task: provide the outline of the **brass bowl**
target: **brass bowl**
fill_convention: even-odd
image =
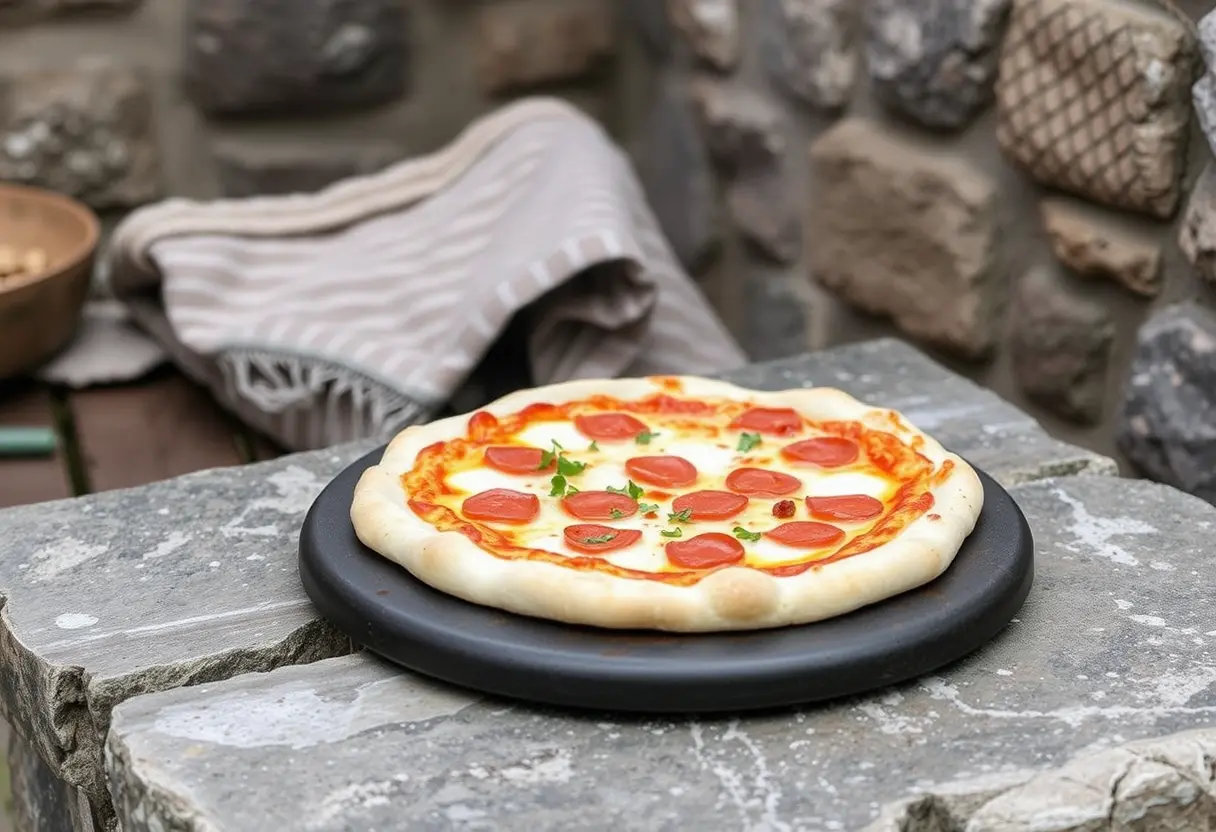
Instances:
[[[0,183],[0,380],[31,371],[68,344],[76,332],[88,291],[100,233],[100,223],[93,211],[79,201],[45,189]]]

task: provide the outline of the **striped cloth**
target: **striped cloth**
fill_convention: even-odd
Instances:
[[[681,268],[658,228],[628,161],[598,125],[568,104],[536,97],[511,104],[473,124],[447,148],[371,175],[345,180],[317,193],[201,203],[174,199],[138,210],[117,228],[106,256],[111,290],[183,367],[247,422],[293,449],[316,448],[356,438],[387,438],[403,426],[431,418],[470,374],[517,312],[527,314],[526,354],[532,383],[656,373],[713,373],[742,365],[746,357]]]

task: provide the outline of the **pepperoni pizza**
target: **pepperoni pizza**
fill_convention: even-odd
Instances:
[[[943,573],[976,523],[984,496],[974,469],[892,410],[869,407],[837,389],[817,388],[765,393],[693,376],[569,382],[510,394],[475,413],[402,430],[357,485],[350,514],[361,542],[434,588],[474,603],[558,621],[610,628],[641,628],[688,632],[726,631],[800,624],[836,616],[920,586]]]

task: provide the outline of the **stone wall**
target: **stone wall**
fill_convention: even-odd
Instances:
[[[1214,5],[1208,0],[1048,0],[0,0],[0,178],[47,185],[83,198],[111,220],[136,205],[174,194],[207,198],[306,189],[442,146],[473,118],[512,97],[537,92],[562,95],[595,116],[630,150],[674,248],[754,357],[760,359],[892,333],[907,336],[945,362],[1031,411],[1060,437],[1134,461],[1140,470],[1216,500],[1216,451],[1204,451],[1207,433],[1216,434],[1216,396],[1169,379],[1193,377],[1216,333],[1207,286],[1216,283],[1216,173],[1201,174],[1213,157],[1201,129],[1216,137],[1216,80],[1198,84],[1203,118],[1193,118],[1192,85],[1205,69],[1195,21]]]
[[[111,219],[133,206],[169,195],[212,197],[312,189],[349,174],[373,169],[444,145],[473,118],[520,94],[542,91],[571,100],[620,134],[629,86],[629,43],[623,40],[615,0],[458,0],[0,0],[0,178],[49,186],[79,196]]]
[[[670,237],[757,358],[895,332],[933,351],[935,356],[1036,414],[1058,435],[1124,459],[1172,483],[1186,478],[1175,469],[1193,464],[1185,441],[1206,429],[1216,439],[1216,405],[1202,425],[1179,426],[1174,413],[1139,418],[1139,386],[1130,379],[1138,332],[1152,343],[1137,356],[1138,366],[1161,362],[1160,314],[1178,301],[1202,295],[1216,274],[1216,173],[1203,177],[1187,213],[1188,196],[1212,154],[1192,113],[1192,85],[1204,70],[1195,22],[1215,5],[1208,0],[979,0],[632,0],[628,12],[655,73],[653,114],[638,131],[643,147],[658,158],[643,170]],[[1192,310],[1181,325],[1216,336],[1214,317]],[[1215,452],[1202,475],[1216,498]]]

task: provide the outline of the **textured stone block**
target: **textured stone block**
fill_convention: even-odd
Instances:
[[[874,91],[888,107],[930,128],[957,129],[965,126],[992,101],[998,51],[1011,0],[872,0],[866,7],[866,60]]]
[[[1216,284],[1216,166],[1209,162],[1196,182],[1189,198],[1189,202],[1179,229],[1179,245],[1197,275],[1209,283]]]
[[[601,67],[615,54],[618,44],[615,3],[610,0],[510,0],[477,8],[475,23],[475,58],[481,86],[489,95],[522,88],[567,81],[585,76]]]
[[[1011,354],[1015,378],[1028,397],[1067,419],[1084,424],[1092,424],[1100,421],[1106,391],[1107,369],[1114,333],[1114,325],[1102,304],[1079,297],[1067,289],[1046,270],[1034,270],[1021,279],[1014,294]]]
[[[1173,216],[1179,201],[1190,119],[1190,91],[1198,64],[1198,50],[1193,31],[1184,20],[1147,5],[1099,0],[1014,0],[1009,28],[1003,45],[997,89],[998,139],[1004,153],[1040,182],[1102,203],[1163,218]]]
[[[1210,818],[1216,731],[1157,739],[1204,723],[1216,709],[1216,670],[1207,633],[1216,630],[1216,610],[1210,602],[1211,539],[1216,509],[1169,487],[1111,477],[1074,477],[1020,486],[1012,493],[1027,517],[1039,550],[1034,589],[1008,628],[978,652],[920,679],[843,701],[748,715],[639,718],[578,714],[502,701],[442,685],[360,655],[133,699],[118,707],[108,739],[110,782],[126,829],[180,829],[202,815],[217,828],[312,830],[424,828],[697,830],[857,830],[877,819],[884,802],[920,799],[902,823],[871,828],[885,832],[994,831],[1201,830]]]
[[[738,0],[666,0],[670,18],[681,33],[696,58],[719,71],[728,72],[736,69],[740,56],[740,20]],[[655,0],[651,0],[656,5],[660,4]]]
[[[313,0],[303,3],[292,0],[187,0],[184,73],[194,102],[205,112],[216,115],[295,112],[312,114],[382,104],[400,97],[406,90],[408,56],[406,3],[402,0]]]
[[[785,358],[806,352],[810,338],[808,314],[810,310],[809,292],[804,277],[794,272],[785,273],[760,267],[752,267],[739,275],[744,281],[744,306],[742,344],[752,360],[763,361]]]
[[[74,68],[28,72],[0,78],[0,179],[49,188],[76,197],[96,208],[130,207],[159,198],[162,192],[160,156],[152,111],[152,101],[145,76],[133,70],[111,66],[81,66]]]
[[[995,182],[960,158],[922,149],[892,136],[885,128],[861,119],[848,119],[822,135],[810,148],[814,185],[809,201],[807,252],[813,277],[846,301],[873,314],[889,316],[902,331],[971,359],[986,356],[995,344],[1007,292],[1007,279],[999,254],[998,191]]]
[[[1138,295],[1145,297],[1156,297],[1162,289],[1161,246],[1155,237],[1127,227],[1112,217],[1106,216],[1086,205],[1067,199],[1049,198],[1040,202],[1040,215],[1054,255],[1063,264],[1080,276],[1109,279]]]
[[[225,197],[240,198],[264,194],[277,194],[313,192],[344,178],[372,173],[402,159],[402,150],[386,146],[352,148],[345,144],[333,147],[300,149],[287,147],[226,144],[212,150],[221,189]]]
[[[1126,387],[1124,401],[1116,422],[1116,443],[1121,452],[1146,475],[1216,503],[1216,314],[1191,302],[1169,306],[1155,312],[1140,329]]]
[[[862,4],[854,0],[762,0],[762,30],[766,67],[776,83],[796,98],[816,108],[832,111],[845,107],[851,98],[857,80],[859,59],[858,50]]]
[[[1198,27],[1200,46],[1207,72],[1197,80],[1192,89],[1192,101],[1201,128],[1205,135],[1212,153],[1216,156],[1216,9],[1200,20]]]
[[[727,209],[732,221],[750,247],[775,263],[790,264],[797,260],[801,250],[802,230],[798,209],[788,178],[778,166],[770,171],[747,174],[728,184],[726,190]]]

